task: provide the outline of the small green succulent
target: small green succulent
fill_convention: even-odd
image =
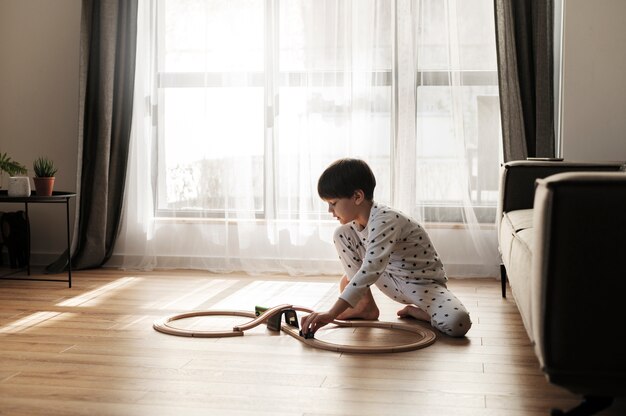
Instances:
[[[33,163],[33,168],[36,177],[54,177],[55,173],[57,172],[57,168],[55,167],[54,162],[46,157],[38,157]]]

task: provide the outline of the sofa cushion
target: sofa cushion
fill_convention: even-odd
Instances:
[[[533,228],[533,209],[523,209],[509,212],[504,215],[510,223],[513,230],[517,232],[526,229]]]
[[[500,229],[500,246],[503,262],[506,266],[507,273],[511,289],[529,337],[533,340],[531,316],[531,288],[529,275],[532,263],[532,255],[534,244],[533,217],[533,209],[526,209],[504,213]]]
[[[535,341],[532,330],[532,304],[530,270],[532,269],[532,265],[535,231],[531,228],[518,231],[512,242],[511,257],[507,269],[511,291],[518,307],[526,330],[531,341]]]
[[[500,227],[500,233],[499,238],[500,246],[499,246],[503,260],[503,263],[507,265],[510,264],[510,258],[513,239],[516,233],[522,230],[532,228],[533,222],[533,209],[525,209],[504,213],[503,215]]]

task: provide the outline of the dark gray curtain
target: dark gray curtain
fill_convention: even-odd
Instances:
[[[81,22],[79,136],[79,170],[77,207],[77,229],[74,234],[74,250],[72,258],[72,268],[81,269],[100,267],[110,258],[118,232],[120,221],[129,147],[133,98],[137,20],[137,0],[83,0]],[[66,255],[48,267],[49,272],[64,270],[67,266]]]
[[[494,0],[497,50],[504,157],[504,161],[519,160],[529,157],[553,157],[555,150],[553,71],[553,0]]]

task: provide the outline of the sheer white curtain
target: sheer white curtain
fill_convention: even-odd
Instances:
[[[499,260],[493,223],[498,184],[498,168],[501,157],[500,121],[493,13],[493,2],[482,0],[399,0],[395,3],[396,53],[394,65],[397,72],[394,82],[394,139],[396,146],[393,164],[394,205],[424,222],[446,264],[448,273],[457,276],[496,276]]]
[[[451,275],[484,275],[493,273],[498,262],[491,216],[485,221],[495,204],[498,138],[497,85],[491,1],[343,0],[280,1],[276,0],[141,0],[133,136],[123,227],[111,264],[129,268],[191,268],[215,271],[282,272],[293,274],[340,273],[331,239],[335,224],[316,194],[317,177],[330,162],[341,157],[365,158],[378,178],[375,200],[398,207],[420,219],[430,231]]]

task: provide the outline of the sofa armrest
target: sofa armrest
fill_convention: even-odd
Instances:
[[[500,187],[500,198],[499,202],[500,212],[507,212],[519,209],[529,209],[533,207],[536,180],[560,173],[569,172],[602,171],[607,172],[618,171],[624,162],[602,162],[596,163],[584,162],[558,161],[540,161],[526,160],[509,162],[503,165],[501,170]]]
[[[567,172],[610,172],[619,171],[624,162],[578,162],[557,160],[553,161],[525,160],[523,161],[514,161],[503,164],[501,168],[499,187],[499,197],[497,206],[496,225],[499,237],[500,231],[500,224],[503,213],[521,209],[529,209],[533,208],[536,180],[556,174]]]
[[[626,173],[577,172],[557,174],[538,181],[534,201],[534,245],[530,285],[532,326],[536,352],[544,371],[552,381],[576,392],[587,394],[626,394],[626,340],[623,335],[626,312],[624,301],[626,292]]]

